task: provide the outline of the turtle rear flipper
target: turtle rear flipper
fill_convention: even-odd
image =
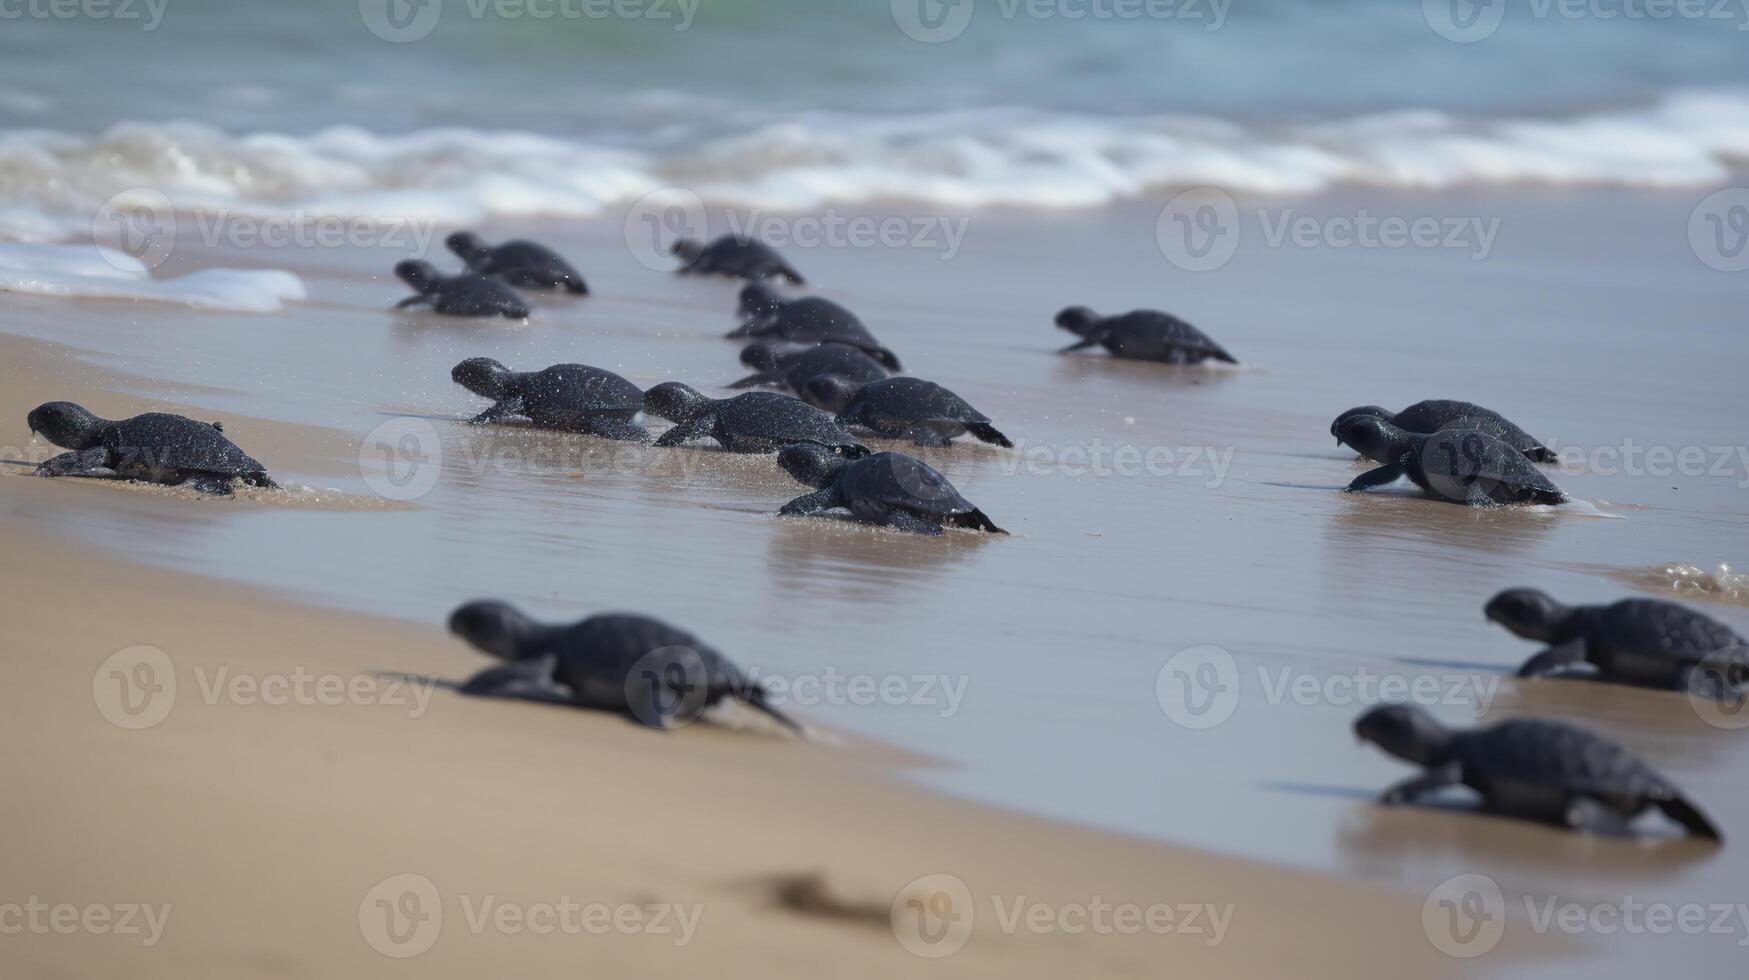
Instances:
[[[1004,448],[1013,448],[1013,442],[1001,432],[992,425],[987,423],[968,423],[966,428],[973,436],[983,442],[997,445]]]
[[[280,485],[264,472],[242,474],[240,478],[243,482],[251,486],[263,489],[279,489]]]
[[[1005,535],[1010,533],[994,524],[981,510],[975,509],[965,513],[948,516],[944,518],[944,523],[956,527]]]
[[[1684,827],[1693,835],[1701,838],[1723,842],[1722,834],[1706,815],[1691,803],[1679,796],[1674,795],[1667,799],[1656,801],[1656,805],[1668,817]]]
[[[231,496],[234,492],[233,477],[226,475],[205,473],[191,475],[182,484],[201,493],[216,496]]]
[[[749,706],[763,713],[799,737],[806,737],[807,733],[805,727],[769,703],[767,692],[761,687],[751,686],[740,699]]]

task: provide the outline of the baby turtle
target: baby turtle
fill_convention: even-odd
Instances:
[[[805,285],[803,278],[773,249],[761,241],[725,235],[706,245],[691,239],[681,238],[672,245],[671,253],[688,263],[676,272],[685,275],[718,275],[758,281],[778,276],[795,285]]]
[[[729,338],[756,337],[810,344],[837,343],[858,348],[892,372],[902,370],[899,361],[891,351],[881,345],[854,314],[836,303],[814,296],[786,302],[766,285],[756,283],[744,288],[741,297],[741,313],[751,318],[742,326],[728,334]]]
[[[1475,506],[1523,503],[1558,504],[1566,501],[1568,497],[1519,451],[1497,437],[1475,430],[1447,429],[1428,435],[1409,433],[1372,415],[1357,415],[1342,423],[1339,438],[1367,458],[1386,463],[1355,478],[1345,492],[1358,492],[1388,484],[1406,475],[1432,497]]]
[[[981,441],[1009,448],[1014,444],[991,424],[989,418],[949,389],[929,381],[908,377],[890,378],[858,386],[834,375],[824,375],[808,381],[808,400],[823,407],[838,409],[837,421],[843,426],[860,426],[888,438],[906,438],[921,446],[946,446],[954,437],[969,433]]]
[[[1478,430],[1507,442],[1534,462],[1551,463],[1557,460],[1556,454],[1509,420],[1494,411],[1469,402],[1449,400],[1426,400],[1410,406],[1401,412],[1393,413],[1378,406],[1357,407],[1342,413],[1331,424],[1330,432],[1342,444],[1340,428],[1348,419],[1362,415],[1376,417],[1410,433],[1431,434],[1442,429],[1453,428]]]
[[[502,280],[492,276],[470,273],[445,278],[431,263],[417,260],[405,260],[395,267],[396,275],[420,292],[396,304],[397,310],[429,304],[438,314],[473,317],[500,315],[515,319],[528,318],[529,308]]]
[[[449,630],[482,652],[509,662],[476,675],[460,688],[463,694],[556,702],[630,714],[651,727],[671,729],[695,720],[702,712],[726,699],[737,700],[766,714],[790,730],[801,734],[804,728],[771,705],[766,690],[717,651],[690,634],[653,618],[629,614],[597,615],[569,625],[542,625],[502,601],[475,601],[456,609],[449,619]]]
[[[710,399],[681,382],[668,382],[652,388],[645,396],[645,409],[651,414],[678,423],[655,441],[657,446],[677,446],[694,439],[713,438],[727,451],[739,453],[767,453],[792,443],[811,443],[847,456],[864,456],[870,451],[835,422],[831,415],[789,395],[775,392],[750,392],[723,400]]]
[[[277,487],[262,465],[221,434],[221,426],[166,413],[148,413],[120,421],[104,420],[72,402],[48,402],[31,411],[26,419],[30,429],[56,445],[71,450],[38,464],[34,473],[46,477],[70,476],[129,480],[190,488],[213,495],[231,495],[235,479],[260,488]]]
[[[1518,672],[1519,677],[1541,677],[1593,669],[1594,678],[1611,683],[1706,694],[1717,699],[1749,687],[1749,643],[1723,623],[1673,602],[1651,599],[1630,599],[1603,606],[1566,606],[1537,589],[1517,588],[1501,592],[1485,605],[1485,617],[1523,638],[1548,644],[1548,648],[1529,659]]]
[[[1673,785],[1623,747],[1583,729],[1547,720],[1517,719],[1470,731],[1450,731],[1419,707],[1390,704],[1370,710],[1353,725],[1358,737],[1401,759],[1427,768],[1425,773],[1388,789],[1379,801],[1387,805],[1403,804],[1443,787],[1464,784],[1479,793],[1486,811],[1597,833],[1622,834],[1630,821],[1654,806],[1697,837],[1721,840],[1720,831]]]
[[[496,276],[513,286],[539,290],[562,289],[574,295],[588,295],[588,290],[582,275],[560,256],[543,245],[523,240],[510,241],[497,246],[490,246],[474,233],[461,230],[446,238],[446,246],[464,261],[472,273]]]
[[[914,533],[940,535],[944,525],[1007,534],[962,495],[943,475],[914,457],[892,452],[880,452],[847,462],[815,444],[785,446],[778,454],[778,464],[796,480],[819,489],[794,499],[780,508],[779,515],[809,515],[841,507],[862,521]]]
[[[741,388],[762,385],[788,386],[800,397],[819,407],[826,407],[812,400],[805,389],[808,381],[820,375],[835,375],[856,383],[863,383],[885,379],[888,373],[880,364],[855,347],[834,343],[803,348],[781,354],[778,345],[763,340],[747,346],[740,355],[741,363],[759,372],[730,384],[729,388]]]
[[[623,441],[648,441],[648,432],[634,421],[643,410],[644,392],[635,385],[610,371],[580,364],[558,364],[536,372],[514,372],[493,358],[477,357],[463,361],[452,370],[452,380],[476,394],[496,402],[471,420],[471,424],[487,424],[513,416],[525,416],[540,428],[586,433]]]
[[[1179,364],[1197,364],[1209,359],[1236,364],[1237,360],[1198,328],[1175,316],[1154,310],[1137,310],[1114,317],[1101,317],[1089,308],[1077,306],[1062,310],[1056,318],[1056,325],[1082,338],[1059,353],[1067,353],[1102,344],[1115,357]]]

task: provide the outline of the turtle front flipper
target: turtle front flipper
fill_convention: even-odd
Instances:
[[[1057,352],[1060,354],[1066,354],[1090,348],[1098,345],[1101,341],[1097,338],[1087,338],[1062,348]]]
[[[458,688],[459,693],[470,696],[516,699],[550,703],[572,703],[574,699],[571,691],[555,681],[556,657],[548,656],[513,662],[493,667],[476,674]]]
[[[1543,650],[1530,658],[1519,670],[1516,676],[1520,678],[1530,678],[1541,677],[1564,671],[1577,664],[1585,662],[1586,644],[1585,639],[1578,639]]]
[[[716,415],[709,413],[704,413],[676,424],[655,441],[656,446],[667,447],[678,446],[688,441],[712,435],[716,426]]]
[[[726,386],[731,389],[738,389],[779,384],[783,381],[778,375],[770,372],[761,372],[741,379]]]
[[[1388,464],[1368,471],[1358,476],[1345,488],[1344,492],[1361,492],[1392,483],[1404,476],[1407,470],[1400,464]]]
[[[806,516],[819,513],[840,506],[838,494],[835,487],[827,487],[800,496],[783,505],[778,512],[780,516]]]
[[[501,421],[506,418],[523,414],[523,399],[518,396],[500,400],[470,420],[468,424],[475,425],[489,424]]]
[[[434,301],[432,294],[419,294],[405,298],[396,304],[395,309],[405,309],[422,306],[431,306]]]
[[[650,435],[643,426],[625,420],[602,416],[594,416],[588,420],[586,429],[588,433],[611,440],[642,443],[650,441]]]
[[[1390,787],[1378,798],[1381,805],[1392,806],[1412,803],[1421,796],[1462,782],[1462,768],[1456,762],[1429,769],[1421,774]]]
[[[98,446],[84,450],[67,452],[51,458],[39,464],[34,471],[36,475],[46,477],[79,477],[114,478],[119,475],[111,468],[110,452],[106,447]]]
[[[740,326],[724,335],[726,339],[742,339],[755,336],[761,336],[769,334],[773,325],[772,317],[756,317],[748,320]]]

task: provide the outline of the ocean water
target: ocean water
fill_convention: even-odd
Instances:
[[[787,210],[900,201],[933,208],[1087,208],[1203,185],[1270,194],[1302,194],[1348,185],[1425,189],[1507,183],[1696,187],[1725,182],[1749,155],[1749,6],[1734,0],[1685,16],[1626,0],[1502,2],[1119,0],[316,0],[297,3],[133,0],[83,16],[8,16],[0,33],[0,237],[29,240],[79,239],[115,194],[162,193],[177,210],[476,221],[493,216],[596,216],[668,187],[732,205]]]

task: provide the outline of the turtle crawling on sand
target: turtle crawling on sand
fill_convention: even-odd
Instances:
[[[570,625],[542,625],[502,601],[475,601],[453,611],[448,629],[482,652],[508,662],[478,674],[460,688],[463,694],[556,702],[630,714],[651,727],[669,729],[694,721],[701,712],[729,698],[761,711],[795,733],[803,728],[769,703],[766,690],[717,651],[690,634],[651,617],[629,614],[596,615]]]
[[[1155,361],[1172,364],[1191,365],[1213,360],[1229,363],[1239,363],[1224,348],[1199,329],[1176,316],[1155,310],[1137,310],[1117,316],[1103,317],[1086,307],[1077,306],[1062,310],[1055,319],[1056,326],[1080,337],[1079,341],[1059,351],[1065,353],[1103,345],[1112,355],[1120,358]]]
[[[844,426],[862,426],[884,437],[908,439],[921,446],[946,446],[954,437],[969,433],[981,441],[1009,448],[1014,444],[991,424],[990,419],[949,389],[935,383],[912,377],[890,378],[858,386],[834,375],[823,375],[808,382],[809,401],[838,411],[837,421]]]
[[[476,234],[466,231],[451,234],[446,240],[447,247],[465,262],[471,272],[499,277],[511,285],[527,289],[548,290],[562,289],[574,295],[587,295],[589,291],[581,274],[565,260],[549,248],[534,242],[515,240],[495,246],[488,245]]]
[[[527,417],[538,427],[565,431],[582,432],[623,441],[647,442],[649,433],[634,421],[643,410],[644,394],[636,385],[609,371],[581,364],[558,364],[537,372],[514,372],[493,358],[477,357],[463,361],[452,370],[452,380],[480,396],[496,400],[494,404],[470,421],[480,425],[519,415]]]
[[[753,283],[743,289],[740,299],[740,314],[749,317],[747,322],[728,334],[728,338],[757,337],[801,343],[836,343],[858,348],[890,371],[902,370],[896,355],[882,345],[854,314],[839,304],[819,297],[805,297],[794,300],[784,300],[771,288],[761,283]]]
[[[671,253],[687,263],[675,272],[682,275],[718,275],[758,281],[773,277],[780,277],[795,285],[805,285],[803,278],[771,247],[755,239],[724,235],[706,245],[692,239],[682,238],[673,243]]]
[[[1355,478],[1345,492],[1357,492],[1381,486],[1407,476],[1432,497],[1473,506],[1526,503],[1559,504],[1569,499],[1522,452],[1496,437],[1476,430],[1446,429],[1427,435],[1409,433],[1376,417],[1362,414],[1349,417],[1339,429],[1339,439],[1367,458],[1386,463]]]
[[[1625,834],[1632,819],[1655,807],[1698,837],[1720,841],[1722,835],[1705,814],[1660,774],[1619,745],[1578,727],[1546,720],[1516,719],[1470,731],[1450,731],[1418,706],[1390,704],[1369,710],[1353,726],[1358,737],[1401,759],[1425,767],[1425,773],[1389,788],[1379,800],[1388,806],[1409,803],[1423,795],[1451,785],[1466,785],[1480,794],[1485,811],[1591,832]]]
[[[498,277],[473,273],[466,273],[452,277],[443,276],[431,263],[417,260],[405,260],[395,267],[396,275],[418,291],[418,295],[406,298],[396,305],[397,310],[420,306],[430,306],[436,313],[454,316],[478,317],[499,315],[513,319],[523,319],[529,317],[529,309],[524,301]]]
[[[778,345],[767,341],[756,341],[743,349],[740,358],[744,365],[756,369],[757,373],[730,384],[729,388],[741,388],[762,385],[780,385],[789,387],[798,396],[822,408],[807,395],[806,384],[819,375],[836,375],[857,383],[862,383],[884,379],[888,376],[885,368],[858,348],[838,343],[830,343],[798,349],[787,353],[781,352]]]
[[[34,473],[47,477],[70,476],[129,480],[175,486],[188,486],[205,494],[230,495],[236,480],[261,488],[277,487],[262,465],[225,437],[217,423],[204,423],[168,413],[149,413],[118,421],[104,420],[72,402],[48,402],[31,411],[27,419],[30,429],[69,451],[38,464]]]
[[[862,521],[908,532],[941,535],[944,525],[1001,534],[1007,534],[966,498],[941,474],[914,457],[892,452],[882,452],[847,461],[814,444],[785,446],[778,454],[778,463],[796,480],[819,489],[792,500],[779,510],[781,516],[806,516],[841,507]]]
[[[1604,606],[1565,606],[1538,589],[1518,588],[1501,592],[1485,605],[1485,617],[1521,637],[1550,645],[1525,663],[1516,675],[1522,678],[1552,676],[1592,677],[1607,682],[1701,694],[1718,699],[1749,693],[1749,644],[1728,626],[1708,616],[1672,602],[1652,599],[1628,599]]]
[[[1340,446],[1343,441],[1340,432],[1344,423],[1356,416],[1373,416],[1411,433],[1428,434],[1450,428],[1478,430],[1507,442],[1534,462],[1551,463],[1557,460],[1556,454],[1515,424],[1498,413],[1473,403],[1451,400],[1426,400],[1412,405],[1400,412],[1394,413],[1377,406],[1357,407],[1344,412],[1332,422],[1330,430]],[[1388,462],[1383,459],[1374,459],[1378,462]]]
[[[832,452],[850,456],[866,455],[869,450],[834,421],[831,415],[789,395],[775,392],[751,392],[722,400],[711,399],[682,383],[668,382],[652,388],[645,396],[646,410],[653,415],[678,423],[655,441],[658,446],[677,446],[694,439],[712,438],[728,451],[739,453],[765,453],[793,443],[814,443]]]

